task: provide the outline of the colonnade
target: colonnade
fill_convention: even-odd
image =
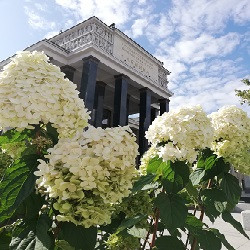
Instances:
[[[86,108],[91,111],[95,110],[92,114],[90,124],[96,127],[102,127],[103,114],[104,110],[104,100],[106,83],[97,80],[97,75],[98,65],[100,61],[97,58],[90,56],[82,59],[83,63],[79,97],[84,100]],[[124,126],[128,124],[128,114],[130,97],[128,94],[129,83],[130,79],[126,76],[122,74],[114,75],[115,85],[115,90],[114,97],[112,127],[120,126]],[[152,91],[148,88],[142,88],[138,90],[140,94],[139,123],[139,152],[141,156],[148,148],[148,143],[145,137],[145,133],[153,120],[157,117],[158,111],[156,108],[151,107],[151,101]],[[61,66],[61,69],[69,80],[73,81],[74,77],[75,69],[69,65]],[[169,111],[169,99],[160,99],[159,102],[160,110],[160,114],[162,114]]]

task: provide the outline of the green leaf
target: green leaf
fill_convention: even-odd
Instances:
[[[155,175],[153,174],[148,174],[145,176],[140,176],[140,177],[134,184],[132,189],[132,193],[133,193],[137,192],[141,190],[147,185],[151,184],[153,181],[155,177]]]
[[[33,134],[34,136],[34,131],[32,130],[26,129],[22,131],[18,131],[14,129],[12,129],[7,131],[0,136],[0,145],[7,144],[15,142],[20,142],[31,137]]]
[[[48,233],[48,231],[51,227],[52,222],[50,218],[46,215],[45,214],[40,216],[38,220],[31,220],[22,222],[20,225],[17,225],[13,232],[13,236],[10,245],[10,250],[48,250],[53,249],[54,241],[53,237]]]
[[[160,217],[162,221],[166,226],[168,228],[172,230],[173,230],[184,225],[187,215],[188,212],[183,199],[176,195],[168,195],[164,193],[160,193],[157,197],[155,201],[155,204],[157,208],[159,208],[160,213]]]
[[[185,187],[188,193],[192,198],[193,196],[193,199],[197,201],[198,199],[198,191],[193,185],[191,181],[189,181],[186,186],[187,187]]]
[[[222,215],[222,218],[224,221],[229,223],[237,230],[243,235],[247,238],[249,239],[249,237],[245,232],[240,222],[236,221],[230,213],[226,211],[226,213],[225,211]]]
[[[107,233],[111,234],[115,233],[115,232],[125,218],[125,213],[121,212],[113,218],[111,219],[111,223],[106,225],[101,225],[100,228],[101,231],[105,231]]]
[[[165,165],[161,164],[160,168],[162,172],[162,177],[161,181],[163,185],[164,189],[167,193],[176,193],[183,189],[189,181],[189,168],[185,162],[182,162],[178,161],[173,163],[169,160]]]
[[[54,243],[48,233],[49,230],[52,224],[52,222],[50,218],[46,214],[42,214],[39,218],[37,222],[36,229],[36,249],[42,250],[51,249]]]
[[[222,246],[221,244],[221,240],[212,232],[208,230],[203,230],[195,237],[197,237],[197,241],[199,242],[201,250],[202,249],[207,250],[211,250],[211,246],[213,250],[220,250]]]
[[[39,216],[39,212],[45,200],[40,194],[36,194],[35,190],[34,192],[29,195],[24,201],[17,209],[15,213],[15,216],[25,218],[26,220],[37,219]]]
[[[127,218],[124,220],[122,222],[119,227],[118,226],[117,233],[118,233],[122,231],[127,228],[129,228],[133,226],[139,222],[143,219],[147,217],[146,215],[139,215],[135,216],[131,218]]]
[[[201,192],[201,199],[205,207],[205,212],[212,222],[214,222],[214,219],[220,215],[220,214],[226,210],[227,204],[227,199],[223,191],[215,188],[211,188],[213,189],[206,189]]]
[[[227,173],[230,169],[230,165],[229,164],[224,162],[223,158],[218,158],[218,156],[214,154],[211,150],[207,148],[208,149],[203,150],[199,156],[198,159],[197,164],[197,168],[192,175],[192,181],[193,185],[197,185],[198,184],[202,181],[207,181],[205,180],[211,179],[223,173]]]
[[[75,250],[75,248],[71,246],[70,245],[67,241],[62,240],[58,240],[55,244],[55,250]]]
[[[3,250],[9,250],[9,245],[11,241],[11,232],[6,230],[5,228],[0,228],[0,249]]]
[[[67,241],[72,247],[74,247],[78,250],[82,249],[83,250],[93,250],[95,246],[97,237],[97,228],[95,227],[85,228],[82,226],[77,226],[74,224],[70,222],[64,222],[62,223],[61,224],[61,230],[59,234],[59,239]]]
[[[134,226],[133,227],[127,230],[128,234],[129,234],[137,238],[143,239],[146,238],[147,234],[147,230],[144,228],[138,228]]]
[[[186,249],[182,241],[175,237],[171,236],[162,236],[158,238],[157,239],[155,243],[157,249],[162,250],[167,250],[165,249],[174,250],[184,250]]]
[[[208,231],[211,229],[203,229],[204,223],[197,218],[193,215],[189,214],[186,221],[185,226],[191,234],[193,237],[197,238],[197,240],[200,245],[201,249],[206,249],[210,250],[211,249],[211,245],[216,249],[221,249],[220,237],[222,237],[223,236],[218,237],[216,236],[218,235],[213,232]]]
[[[199,234],[202,229],[204,224],[203,223],[203,222],[193,215],[189,214],[188,215],[186,219],[185,226],[188,230],[189,232],[190,230],[191,234],[196,236],[199,235]]]
[[[196,168],[190,175],[190,180],[192,184],[192,185],[196,186],[195,185],[201,184],[200,183],[202,179],[205,175],[205,170],[201,168]]]
[[[201,168],[207,170],[212,169],[212,168],[214,165],[216,161],[217,157],[217,155],[213,154],[213,153],[210,149],[206,148],[208,149],[203,150],[200,154],[198,158],[197,164],[197,168]]]
[[[159,166],[163,163],[164,165],[164,163],[161,158],[157,157],[155,157],[151,159],[150,160],[147,166],[147,173],[150,174],[156,174],[159,168]]]
[[[11,167],[6,170],[4,177],[0,184],[0,191],[1,195],[0,200],[0,223],[9,218],[10,218],[19,205],[33,192],[35,186],[35,182],[37,177],[33,174],[35,170],[39,163],[37,160],[39,156],[35,155],[26,155],[21,158],[13,163]]]
[[[227,209],[230,213],[238,203],[239,200],[241,196],[241,187],[239,186],[239,182],[237,178],[232,175],[228,173],[227,173],[225,174],[224,174],[222,179],[220,182],[220,186],[227,198],[228,204]]]
[[[220,233],[218,229],[212,228],[208,229],[213,232],[221,241],[226,248],[230,250],[235,250],[235,249],[226,239],[224,235]]]

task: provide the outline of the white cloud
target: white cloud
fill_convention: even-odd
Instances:
[[[173,47],[166,46],[163,48],[171,58],[174,58],[183,62],[192,63],[204,60],[205,58],[217,56],[218,57],[224,56],[231,52],[240,41],[239,35],[236,33],[228,33],[228,34],[217,38],[207,34],[203,34],[196,38],[191,40],[180,40],[175,43]]]
[[[130,16],[132,12],[130,4],[135,0],[128,0],[126,1],[120,0],[104,1],[94,0],[55,0],[57,4],[66,9],[70,9],[74,11],[80,19],[84,20],[92,16],[96,16],[107,24],[115,23],[118,25],[122,25],[130,20]]]
[[[58,31],[50,31],[52,32],[48,32],[44,37],[44,38],[48,39],[53,37],[59,33]]]
[[[200,104],[204,108],[206,112],[210,113],[225,105],[236,105],[242,108],[250,114],[250,110],[249,106],[241,106],[239,99],[235,94],[235,89],[240,89],[244,88],[243,84],[241,83],[240,79],[235,79],[219,87],[215,87],[216,83],[212,86],[208,83],[210,88],[207,88],[203,90],[199,91],[195,94],[191,93],[180,95],[176,95],[171,98],[170,104],[171,108],[176,108],[180,106],[188,104],[191,105],[196,105]]]
[[[192,36],[196,36],[205,31],[208,32],[220,32],[225,27],[226,23],[229,19],[233,19],[234,22],[244,22],[249,20],[250,16],[250,1],[246,0],[209,0],[173,0],[173,6],[169,14],[171,20],[174,24],[178,32],[180,32],[185,36],[189,37]]]
[[[145,19],[139,19],[135,20],[133,26],[132,24],[131,30],[133,38],[135,38],[139,36],[143,35],[144,31],[144,30],[148,24],[148,20],[144,18]]]
[[[24,6],[25,12],[28,18],[28,22],[31,27],[35,29],[40,29],[45,30],[54,29],[56,25],[56,23],[52,21],[49,21],[42,17],[37,13],[31,9],[27,7],[25,7]]]

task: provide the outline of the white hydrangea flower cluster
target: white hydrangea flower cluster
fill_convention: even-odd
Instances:
[[[250,119],[245,112],[241,109],[234,106],[225,106],[210,115],[210,117],[212,120],[212,124],[215,130],[214,141],[212,144],[212,148],[218,156],[222,156],[225,160],[231,164],[238,170],[242,173],[250,174]]]
[[[214,131],[211,125],[211,122],[204,111],[202,110],[201,106],[194,106],[190,107],[185,107],[174,110],[157,117],[153,122],[149,129],[146,133],[146,137],[155,149],[157,151],[157,155],[165,161],[170,160],[174,162],[178,160],[181,161],[187,161],[191,163],[195,161],[198,155],[198,151],[207,147],[210,147],[212,140]]]
[[[41,161],[35,174],[40,177],[37,181],[38,190],[43,193],[56,200],[53,207],[61,213],[56,218],[61,221],[70,221],[78,225],[82,225],[86,228],[95,225],[109,224],[111,220],[111,214],[114,208],[113,204],[119,202],[130,194],[130,188],[132,188],[133,182],[138,174],[135,168],[135,159],[138,153],[138,147],[135,137],[129,127],[120,127],[103,129],[91,127],[86,131],[72,139],[60,139],[57,145],[48,151],[51,153],[47,156],[49,162]]]
[[[82,131],[83,128],[87,126],[89,115],[82,100],[78,96],[78,92],[74,83],[64,78],[64,73],[60,72],[60,68],[48,62],[49,58],[44,53],[35,51],[31,52],[19,52],[3,70],[0,74],[0,123],[3,128],[8,127],[16,128],[21,130],[25,128],[32,128],[32,125],[42,122],[46,124],[51,122],[58,132],[60,137],[68,137],[72,136],[78,131]]]

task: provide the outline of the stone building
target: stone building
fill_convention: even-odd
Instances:
[[[43,51],[49,56],[52,63],[60,67],[68,79],[74,82],[80,92],[80,96],[85,102],[86,107],[92,112],[90,123],[97,127],[106,127],[130,124],[134,132],[138,135],[139,149],[141,154],[147,149],[147,142],[144,138],[145,131],[147,130],[151,122],[159,112],[162,113],[169,110],[169,98],[173,94],[168,88],[168,75],[171,73],[163,67],[163,63],[149,53],[118,29],[112,23],[109,27],[96,17],[92,17],[87,20],[57,35],[50,39],[45,39],[36,43],[25,49],[29,51]],[[9,62],[9,59],[0,62],[0,69]]]

